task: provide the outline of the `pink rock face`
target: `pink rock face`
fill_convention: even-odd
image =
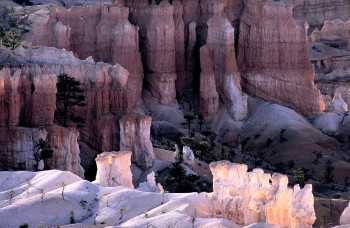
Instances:
[[[79,132],[73,128],[66,128],[57,126],[54,126],[46,128],[47,134],[48,132],[46,142],[50,148],[54,149],[53,157],[45,160],[45,165],[50,169],[68,170],[76,174],[81,177],[84,177],[84,170],[80,164],[80,155],[79,157],[80,151],[79,146],[77,141],[79,136]]]
[[[152,166],[153,162],[155,158],[152,144],[150,140],[150,129],[152,118],[147,116],[137,115],[127,115],[122,117],[119,121],[120,127],[120,150],[127,151],[132,151],[132,161],[139,165],[141,168],[146,169]]]
[[[317,28],[311,35],[312,42],[325,42],[333,44],[338,46],[347,48],[349,44],[350,36],[350,21],[344,21],[337,19],[335,20],[329,21],[325,21],[324,25],[321,31],[320,32]]]
[[[251,172],[247,172],[247,166],[243,164],[233,164],[227,161],[211,162],[210,167],[213,174],[214,201],[213,204],[213,213],[216,217],[228,219],[240,225],[249,225],[254,223],[267,222],[272,224],[296,228],[307,227],[311,228],[316,219],[314,208],[314,198],[312,192],[312,185],[306,185],[301,191],[299,185],[295,185],[293,189],[288,188],[288,177],[277,173],[272,176],[264,173],[263,169],[255,169]]]
[[[210,57],[209,52],[206,46],[204,46],[200,49],[201,65],[201,69],[202,69],[200,81],[200,113],[205,117],[213,117],[218,113],[219,109],[219,95],[216,89],[216,83],[213,64]]]
[[[33,150],[36,143],[39,139],[46,139],[48,131],[44,130],[17,127],[10,128],[3,127],[0,130],[0,160],[1,158],[0,169],[3,170],[26,170],[35,171],[36,163]]]
[[[35,126],[49,126],[53,124],[54,120],[54,115],[56,108],[56,97],[57,89],[56,87],[57,79],[56,75],[42,75],[34,78],[34,86],[35,90],[33,94],[32,119],[32,124]]]
[[[92,56],[95,61],[101,61],[113,64],[119,63],[129,71],[130,75],[127,84],[127,89],[132,90],[130,94],[130,105],[134,105],[141,99],[141,95],[143,76],[143,72],[139,47],[138,28],[134,26],[128,21],[129,9],[124,7],[119,7],[118,4],[102,4],[85,7],[74,7],[68,10],[61,8],[53,9],[46,24],[40,24],[34,27],[33,45],[48,46],[52,46],[72,51],[76,57],[84,59]]]
[[[142,51],[142,57],[145,68],[147,83],[151,93],[155,98],[159,99],[161,104],[171,106],[175,104],[176,98],[175,81],[177,77],[177,66],[179,66],[178,71],[182,73],[184,72],[184,63],[180,60],[183,59],[183,50],[179,45],[177,50],[175,40],[177,38],[177,44],[183,43],[183,39],[180,31],[180,35],[175,33],[176,28],[180,29],[184,26],[179,20],[176,25],[174,19],[174,7],[168,3],[162,2],[162,4],[158,5],[154,2],[150,5],[146,2],[145,4],[136,4],[130,5],[132,18],[131,21],[135,24],[140,27],[140,47]],[[181,14],[181,10],[177,4],[177,17]],[[176,61],[176,57],[180,57],[178,61]]]
[[[134,188],[132,181],[132,175],[130,167],[131,165],[131,158],[132,152],[128,151],[124,151],[116,152],[105,152],[98,155],[96,159],[97,171],[96,182],[101,185],[105,187],[110,187],[125,186],[130,188]]]
[[[12,74],[10,69],[6,67],[0,71],[0,107],[2,111],[0,115],[0,126],[33,126],[40,127],[51,126],[53,123],[53,116],[56,109],[56,78],[52,74],[58,75],[65,73],[80,81],[86,97],[87,106],[80,108],[76,108],[75,115],[83,117],[86,121],[85,125],[80,131],[80,138],[83,142],[87,142],[96,150],[119,150],[119,126],[118,119],[123,115],[127,113],[129,108],[129,96],[130,92],[126,88],[128,77],[128,71],[119,65],[114,66],[104,63],[95,63],[91,59],[85,60],[76,59],[71,52],[66,51],[53,48],[44,48],[33,50],[27,50],[20,48],[12,52],[13,51],[9,51],[9,56],[14,55],[19,60],[24,62],[21,68],[12,67]],[[71,122],[68,126],[74,126]]]
[[[307,47],[307,24],[301,24],[292,18],[292,5],[281,2],[276,2],[272,0],[257,0],[259,1],[248,0],[241,21],[238,51],[238,65],[241,70],[243,87],[251,93],[268,101],[289,107],[302,114],[307,115],[321,112],[324,106],[320,92],[313,83],[315,73],[310,64]]]
[[[207,29],[207,33],[205,49],[201,50],[201,64],[203,79],[204,83],[200,83],[205,87],[201,89],[201,100],[204,100],[204,97],[209,95],[209,99],[201,103],[201,110],[204,109],[202,115],[208,118],[208,111],[211,108],[206,106],[211,106],[218,107],[219,98],[216,101],[215,92],[218,91],[221,99],[223,101],[231,116],[237,121],[244,119],[247,113],[247,97],[242,94],[240,83],[240,73],[239,73],[235,56],[234,37],[234,30],[230,23],[224,15],[224,3],[210,2],[205,5],[206,12],[210,19],[206,23]],[[216,86],[216,91],[212,92],[208,91],[208,80],[212,74],[214,74],[214,78]],[[216,114],[218,110],[216,107],[215,109],[211,110],[210,117]]]
[[[349,18],[350,6],[350,2],[347,0],[286,0],[286,2],[293,4],[294,8],[293,11],[293,15],[296,19],[305,20],[311,25],[321,25],[324,21],[329,20],[337,19],[348,20]]]
[[[54,149],[53,157],[44,160],[46,169],[57,169],[66,171],[70,171],[81,177],[84,177],[84,169],[81,167],[79,154],[80,154],[79,146],[77,140],[79,133],[76,129],[69,129],[53,125],[40,130],[36,128],[25,128],[21,127],[1,128],[0,132],[5,134],[0,134],[0,153],[1,163],[0,170],[28,170],[35,171],[37,165],[34,156],[34,148],[40,138],[46,142],[47,147]]]

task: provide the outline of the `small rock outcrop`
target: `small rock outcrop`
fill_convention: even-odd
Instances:
[[[311,185],[306,185],[301,191],[299,185],[295,185],[293,189],[288,188],[288,177],[277,173],[272,176],[264,173],[263,169],[255,169],[251,172],[247,172],[247,165],[233,164],[227,161],[215,162],[210,164],[210,168],[213,174],[214,201],[213,208],[213,214],[217,217],[228,219],[240,225],[249,225],[255,223],[267,222],[273,224],[295,228],[307,227],[311,228],[316,219],[314,208],[314,199]],[[273,182],[270,185],[269,181]]]
[[[320,92],[314,84],[315,71],[311,68],[307,46],[307,32],[308,26],[306,23],[302,24],[293,19],[293,6],[282,1],[264,0],[246,0],[244,12],[241,19],[238,49],[238,65],[240,68],[242,76],[242,86],[251,93],[268,101],[289,107],[302,114],[307,115],[321,112],[324,106]]]
[[[132,181],[132,175],[130,167],[131,165],[131,158],[132,152],[128,151],[122,151],[118,152],[104,152],[98,155],[96,159],[97,171],[96,182],[104,187],[108,187],[125,186],[130,188],[134,188]]]
[[[293,17],[300,20],[306,20],[310,25],[314,26],[318,26],[323,24],[327,20],[340,19],[345,20],[349,19],[350,6],[350,2],[347,0],[286,0],[286,2],[290,3],[294,6],[293,13]]]
[[[336,20],[329,21],[329,20],[325,21],[321,31],[317,29],[311,34],[311,38],[312,42],[324,42],[329,45],[331,45],[334,47],[341,47],[346,48],[349,46],[350,34],[350,20],[348,21],[343,21],[339,19],[334,19]]]
[[[343,114],[347,112],[348,111],[348,107],[347,103],[343,100],[342,95],[340,92],[341,91],[337,91],[333,99],[334,112],[337,114]]]
[[[147,181],[145,182],[140,183],[139,187],[136,189],[138,190],[146,192],[153,192],[160,193],[164,193],[164,190],[161,184],[157,184],[155,180],[155,174],[153,171],[147,175]]]
[[[120,150],[125,151],[132,151],[132,161],[142,168],[147,169],[152,166],[155,159],[153,148],[152,144],[150,140],[150,129],[152,118],[148,116],[138,115],[126,115],[122,117],[119,121],[120,127]]]
[[[340,220],[340,222],[339,220],[340,225],[350,225],[350,205],[348,205],[348,208],[347,206],[341,215]]]
[[[193,152],[190,147],[186,146],[183,146],[183,153],[182,158],[183,156],[183,162],[188,165],[193,166],[195,161],[195,157]]]

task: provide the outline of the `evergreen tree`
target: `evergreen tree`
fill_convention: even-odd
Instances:
[[[19,46],[20,44],[20,34],[17,28],[10,28],[10,30],[6,32],[4,37],[3,40],[3,45],[4,45],[9,48],[13,50]]]
[[[326,183],[332,183],[334,180],[334,175],[333,173],[334,169],[334,165],[333,167],[332,162],[329,158],[326,162],[325,167],[324,178]]]
[[[67,128],[67,120],[69,119],[77,124],[78,127],[82,127],[86,121],[81,117],[75,116],[73,112],[72,113],[72,108],[78,106],[83,107],[86,105],[85,100],[85,96],[83,95],[83,91],[80,87],[80,82],[71,77],[66,74],[62,74],[58,76],[57,89],[57,109],[58,113],[62,116],[63,120],[63,126]]]

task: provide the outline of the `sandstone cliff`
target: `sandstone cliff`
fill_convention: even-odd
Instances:
[[[101,61],[115,65],[117,62],[129,71],[129,78],[126,88],[133,91],[130,95],[130,102],[133,106],[141,99],[141,95],[143,76],[141,57],[139,50],[139,45],[138,28],[134,26],[128,21],[129,8],[121,7],[117,4],[102,4],[86,7],[73,7],[69,9],[60,8],[52,9],[46,22],[36,25],[33,29],[34,31],[32,45],[47,46],[51,46],[59,48],[64,48],[69,51],[72,51],[77,58],[85,59],[92,56],[95,61]]]
[[[224,3],[209,2],[208,4],[202,3],[202,8],[206,9],[208,19],[204,26],[200,24],[196,29],[203,29],[203,37],[201,39],[205,40],[206,45],[201,48],[200,58],[201,64],[200,95],[201,97],[200,110],[204,117],[211,117],[218,113],[219,98],[223,101],[228,111],[234,120],[238,121],[244,119],[247,113],[247,96],[242,93],[240,83],[240,74],[237,66],[234,42],[234,30],[230,23],[224,15]],[[216,95],[217,92],[219,96]]]
[[[311,26],[315,26],[322,25],[324,21],[329,20],[337,19],[348,20],[349,18],[350,6],[350,2],[347,0],[289,0],[285,1],[294,5],[293,13],[293,17],[300,20],[306,20]]]
[[[238,66],[240,67],[242,75],[242,85],[249,92],[268,101],[278,103],[291,108],[305,115],[320,112],[323,108],[323,102],[320,93],[313,82],[315,73],[311,67],[309,58],[307,53],[307,24],[302,24],[293,19],[292,14],[293,6],[280,1],[278,2],[271,0],[246,0],[244,13],[241,19],[240,32],[238,48]]]

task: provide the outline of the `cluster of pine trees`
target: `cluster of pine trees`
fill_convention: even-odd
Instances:
[[[17,11],[12,7],[10,12],[8,16],[8,20],[4,24],[0,24],[0,40],[2,40],[3,45],[13,50],[14,49],[18,47],[21,43],[21,36],[29,31],[29,27],[30,23],[28,19],[29,15],[29,11],[27,7],[23,6],[22,10]]]

